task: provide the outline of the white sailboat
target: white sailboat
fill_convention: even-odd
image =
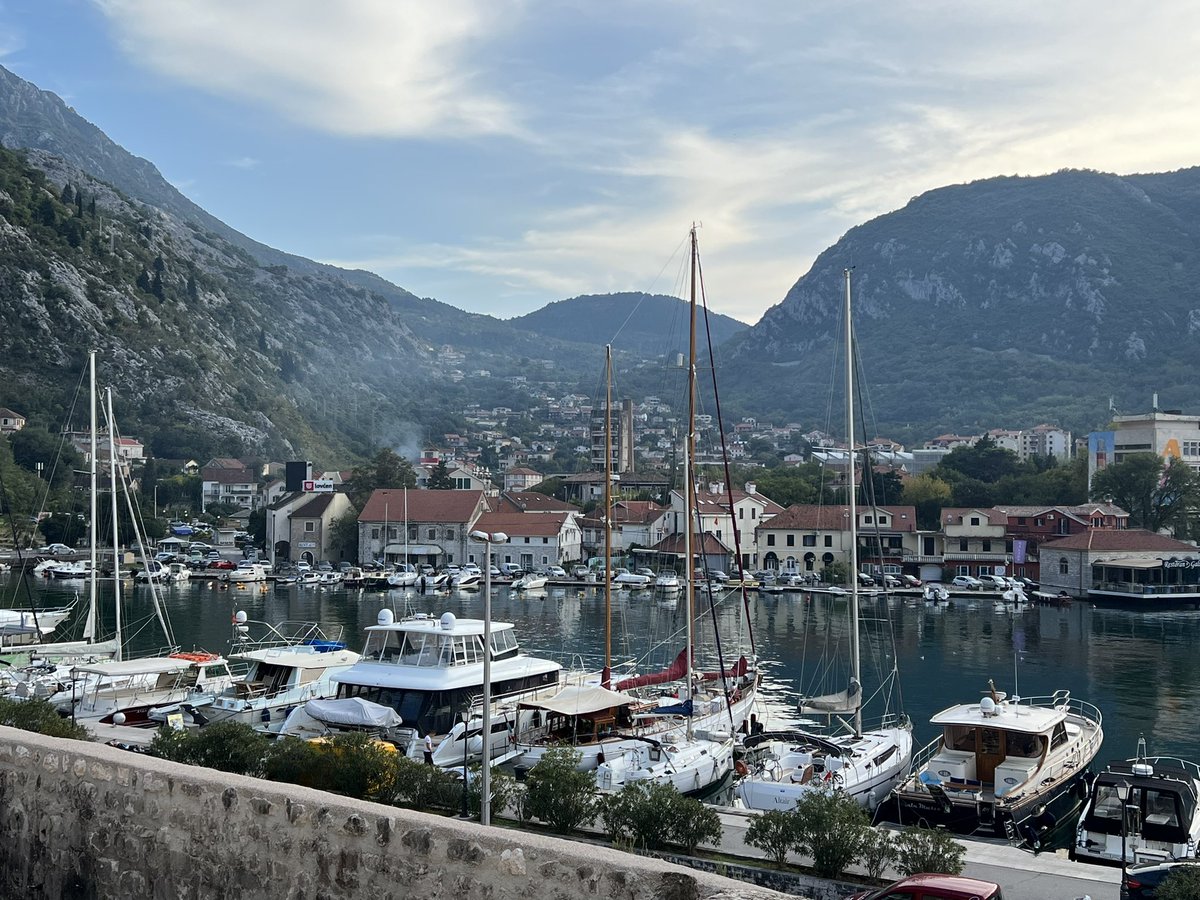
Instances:
[[[772,732],[746,738],[746,749],[763,751],[756,763],[738,783],[737,796],[747,808],[759,810],[789,810],[805,792],[830,785],[852,797],[872,811],[909,772],[913,747],[911,726],[906,717],[886,718],[878,729],[863,730],[858,583],[858,528],[855,483],[853,376],[854,367],[850,271],[845,274],[845,327],[847,431],[851,465],[849,484],[850,566],[848,611],[850,618],[850,679],[845,690],[801,701],[800,712],[804,716],[851,717],[849,733],[828,736],[804,731]]]

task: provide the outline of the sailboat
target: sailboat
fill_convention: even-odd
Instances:
[[[606,625],[605,664],[599,677],[568,685],[552,697],[531,699],[518,705],[516,746],[524,751],[516,763],[526,766],[535,764],[548,749],[566,743],[580,753],[579,768],[596,771],[597,785],[603,790],[616,790],[637,780],[671,784],[684,793],[709,794],[725,781],[733,769],[733,723],[746,718],[756,696],[757,676],[744,659],[730,670],[704,674],[693,670],[695,584],[687,575],[685,592],[688,608],[685,648],[666,671],[627,678],[613,684],[611,636],[612,579],[604,578]],[[695,456],[696,297],[698,270],[696,231],[691,229],[691,329],[688,378],[689,405],[684,457],[687,511],[684,541],[685,570],[692,569],[693,477],[689,463]],[[606,571],[612,567],[612,523],[611,345],[606,351],[604,518]],[[721,680],[725,689],[711,692],[704,684]],[[648,696],[632,692],[655,687],[656,693]],[[674,682],[676,694],[663,693]]]
[[[409,526],[407,492],[407,485],[403,490],[404,504],[404,517],[405,557],[404,562],[396,565],[394,570],[387,578],[389,586],[394,588],[411,587],[417,583],[419,576],[416,569],[409,560]]]
[[[55,609],[0,609],[0,664],[9,670],[3,680],[16,690],[31,695],[38,689],[33,682],[49,675],[58,676],[56,669],[74,663],[111,658],[118,650],[117,640],[95,641],[98,617],[98,507],[96,351],[92,349],[89,354],[90,409],[90,524],[89,559],[85,565],[90,574],[87,613],[81,640],[51,642],[43,640],[71,615],[75,604]],[[18,670],[37,662],[37,672],[22,672]],[[116,551],[116,534],[114,525],[114,564]],[[44,693],[45,684],[39,688]]]
[[[850,269],[845,273],[845,331],[847,436],[850,458],[848,517],[850,532],[850,580],[848,611],[850,619],[850,678],[845,690],[801,700],[801,715],[835,717],[850,728],[845,733],[827,736],[805,731],[772,732],[748,736],[744,742],[747,750],[761,749],[766,751],[737,785],[737,796],[747,808],[761,810],[789,810],[805,792],[830,786],[854,798],[872,812],[910,770],[913,746],[911,725],[905,716],[886,717],[877,730],[863,729],[858,568],[858,526],[855,490],[854,409],[854,367]]]

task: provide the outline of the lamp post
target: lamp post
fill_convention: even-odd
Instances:
[[[1127,833],[1127,810],[1126,803],[1130,795],[1130,782],[1122,778],[1114,787],[1120,803],[1121,811],[1121,869],[1122,885],[1126,883],[1127,869],[1126,849]]]
[[[491,754],[490,748],[491,724],[491,658],[492,654],[491,631],[491,559],[492,545],[506,543],[509,536],[502,532],[489,533],[481,530],[471,531],[471,537],[475,540],[484,543],[486,551],[483,565],[485,582],[484,597],[484,630],[482,736],[483,760],[481,770],[481,825],[490,825],[490,776]]]

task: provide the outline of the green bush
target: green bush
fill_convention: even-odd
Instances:
[[[868,877],[874,880],[881,880],[884,872],[887,868],[896,858],[896,849],[890,830],[868,827],[863,831],[860,847],[858,860],[866,870]]]
[[[316,742],[287,737],[271,743],[263,763],[262,773],[269,779],[329,791],[360,799],[391,803],[397,794],[398,769],[400,758],[395,750],[366,734],[347,734]]]
[[[1174,868],[1157,889],[1156,895],[1159,900],[1200,900],[1200,865],[1182,865]]]
[[[796,848],[812,857],[814,873],[823,878],[838,878],[859,856],[864,833],[871,823],[867,813],[854,799],[843,792],[833,789],[821,788],[805,792],[799,797],[793,810],[798,819],[796,827]]]
[[[22,701],[0,698],[0,724],[53,737],[87,741],[92,739],[83,726],[61,716],[53,705],[43,700],[30,700]]]
[[[330,767],[330,756],[322,751],[318,746],[298,737],[285,737],[273,742],[264,760],[264,776],[270,780],[294,784],[317,789],[326,789],[331,778],[327,771]]]
[[[149,752],[154,755],[177,762],[208,767],[226,772],[258,776],[263,774],[265,758],[272,739],[246,724],[237,722],[220,722],[195,730],[181,730],[165,727],[159,729],[150,745]]]
[[[896,867],[901,874],[906,876],[923,872],[956,875],[962,872],[965,862],[965,848],[946,831],[920,828],[903,831],[895,837]]]
[[[619,791],[603,797],[598,801],[599,816],[606,832],[617,846],[645,849],[657,849],[667,844],[676,844],[692,854],[700,843],[719,841],[722,834],[719,815],[698,801],[684,796],[672,785],[642,781],[628,784]]]
[[[500,815],[507,809],[515,806],[517,789],[515,779],[508,774],[494,770],[490,774],[489,783],[491,798],[491,812],[493,816]],[[469,813],[474,816],[480,816],[482,807],[482,766],[477,764],[470,767],[468,772],[467,800]],[[452,782],[461,789],[461,781],[456,778]]]
[[[527,812],[560,833],[572,830],[592,819],[596,812],[597,790],[594,773],[576,770],[582,754],[568,748],[556,748],[546,752],[542,758],[529,772],[526,782]]]
[[[432,809],[455,810],[461,807],[463,791],[462,780],[454,774],[404,756],[398,756],[394,762],[395,780],[395,801],[403,805],[418,809]]]
[[[794,849],[797,839],[796,830],[798,823],[797,816],[790,811],[768,810],[752,817],[743,840],[746,845],[764,852],[781,868],[785,865],[788,854]]]

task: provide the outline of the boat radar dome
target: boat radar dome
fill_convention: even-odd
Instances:
[[[234,618],[234,622],[239,625],[244,625],[247,621],[247,616],[246,612],[242,610],[238,610],[235,614]]]
[[[387,608],[382,608],[377,615],[377,624],[382,625],[390,625],[394,623],[394,615],[391,609]]]
[[[452,612],[447,611],[443,613],[440,619],[440,625],[443,630],[452,630],[456,622],[456,618]]]
[[[986,717],[997,715],[997,706],[991,697],[983,697],[980,702],[980,712]]]
[[[1131,768],[1132,774],[1136,776],[1152,776],[1154,773],[1154,766],[1148,763],[1143,762],[1141,763],[1135,763]]]

